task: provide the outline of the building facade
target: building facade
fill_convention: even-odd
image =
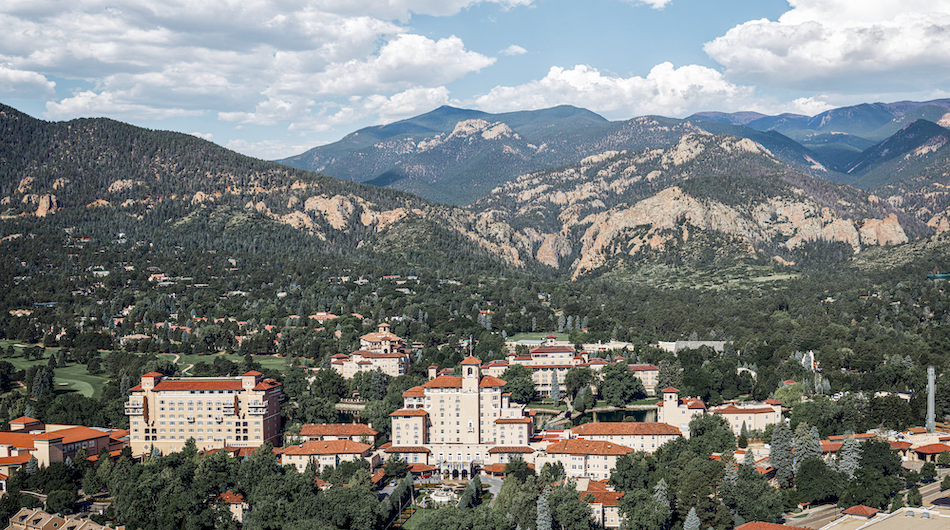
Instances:
[[[461,364],[461,375],[437,377],[404,393],[404,407],[392,413],[392,443],[384,448],[387,453],[400,455],[410,463],[431,464],[443,473],[457,472],[468,476],[475,468],[492,463],[491,449],[497,446],[527,447],[533,434],[533,423],[523,405],[511,403],[508,395],[502,391],[506,381],[481,373],[481,361],[469,356]]]
[[[199,451],[229,447],[258,447],[267,441],[279,446],[281,383],[271,379],[264,379],[261,373],[252,371],[237,377],[193,378],[167,378],[156,371],[143,375],[140,384],[130,389],[130,395],[125,408],[130,420],[130,444],[134,456],[147,454],[156,449],[164,454],[181,450],[189,438],[194,438]]]
[[[671,425],[678,428],[684,437],[689,437],[689,422],[697,415],[706,413],[706,405],[698,398],[687,397],[679,399],[679,390],[672,387],[668,387],[662,390],[663,400],[657,404],[657,422]]]
[[[676,427],[663,423],[625,422],[599,422],[597,423],[587,423],[571,429],[572,435],[579,439],[610,442],[626,446],[634,450],[651,453],[670,440],[682,437],[681,431]]]

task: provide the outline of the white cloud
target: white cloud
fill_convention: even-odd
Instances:
[[[55,94],[55,83],[49,80],[44,76],[35,72],[15,69],[0,65],[0,93],[9,98],[24,98],[49,97]]]
[[[257,142],[249,142],[243,139],[231,140],[223,147],[250,156],[266,160],[276,160],[285,158],[302,153],[314,147],[314,142],[308,142],[304,144],[292,144],[283,142],[268,140]]]
[[[654,9],[661,9],[671,2],[673,0],[626,0],[629,2],[635,4],[645,4],[650,6]]]
[[[316,93],[325,96],[361,94],[403,89],[419,85],[433,87],[453,81],[471,72],[475,72],[494,63],[495,59],[465,49],[462,40],[454,36],[435,41],[419,35],[402,34],[384,45],[378,55],[366,60],[331,64],[317,78]]]
[[[675,68],[669,63],[663,63],[654,67],[646,78],[636,76],[627,78],[605,75],[590,66],[579,65],[569,70],[553,66],[544,78],[514,87],[499,86],[482,96],[475,98],[471,103],[483,110],[497,112],[525,109],[538,109],[564,104],[587,108],[613,119],[626,119],[637,115],[656,114],[671,116],[684,116],[700,110],[744,110],[755,103],[753,89],[728,82],[718,71],[703,66],[691,65]]]
[[[715,60],[726,67],[729,78],[765,84],[773,87],[844,90],[865,90],[869,84],[899,90],[939,87],[950,81],[950,3],[946,0],[868,0],[861,2],[832,2],[825,0],[789,0],[792,8],[776,21],[760,20],[745,22],[705,45],[704,50]]]
[[[467,49],[458,37],[434,39],[408,33],[410,29],[396,20],[406,20],[413,14],[448,16],[479,3],[493,3],[505,8],[531,5],[533,0],[259,0],[237,3],[226,0],[191,2],[180,0],[117,0],[104,4],[98,0],[77,0],[65,6],[50,0],[9,0],[0,6],[0,97],[23,97],[45,100],[55,97],[53,78],[72,80],[83,86],[75,93],[47,103],[46,118],[63,119],[89,115],[105,115],[121,119],[148,119],[203,114],[238,123],[264,125],[293,122],[296,130],[328,130],[311,116],[323,116],[328,103],[313,100],[355,95],[393,100],[379,108],[398,116],[396,102],[412,89],[434,89],[495,63],[495,59]]]
[[[45,116],[51,119],[68,119],[80,116],[92,116],[99,117],[103,116],[118,117],[127,119],[136,118],[161,119],[177,117],[198,116],[204,113],[199,110],[192,110],[170,107],[165,108],[131,103],[114,97],[112,93],[108,92],[97,93],[92,91],[85,91],[76,94],[59,102],[52,101],[47,103]]]
[[[211,133],[192,132],[188,134],[210,141],[213,139],[214,135]]]
[[[506,48],[498,52],[503,55],[513,56],[526,54],[527,50],[520,46],[512,44]]]

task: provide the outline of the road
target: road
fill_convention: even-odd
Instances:
[[[801,518],[793,516],[786,519],[786,524],[796,526],[819,529],[841,516],[841,510],[835,505],[820,505],[805,510],[806,516]],[[946,475],[950,474],[950,470],[938,470],[938,475],[936,481],[920,487],[923,500],[923,506],[930,506],[934,504],[950,505],[950,491],[940,491],[940,482]]]

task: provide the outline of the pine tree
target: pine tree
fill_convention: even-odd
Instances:
[[[538,498],[537,503],[537,507],[536,530],[552,530],[552,518],[548,502],[548,496],[550,492],[549,488],[547,486]]]
[[[755,466],[755,462],[756,462],[754,453],[751,449],[747,449],[744,455],[743,463],[744,465]]]
[[[813,427],[810,430],[807,424],[803,422],[799,424],[795,431],[794,464],[794,471],[797,472],[802,462],[810,458],[821,458],[821,451],[820,440],[817,428]]]
[[[39,470],[38,462],[35,457],[31,456],[24,468],[25,473],[29,476],[33,475],[35,473]]]
[[[668,495],[668,488],[665,479],[661,478],[654,488],[654,492],[653,499],[662,507],[666,509],[667,513],[670,513],[671,507]]]
[[[844,441],[838,453],[838,470],[846,475],[849,480],[853,479],[856,471],[860,465],[860,461],[861,457],[859,443],[853,437],[848,436]]]
[[[558,376],[555,370],[552,377],[551,390],[550,398],[551,397],[554,406],[557,407],[561,399],[561,395],[560,384]]]
[[[701,522],[696,512],[695,506],[690,510],[684,522],[683,527],[684,530],[700,530]]]
[[[780,422],[773,431],[773,435],[771,440],[769,457],[771,465],[776,469],[776,479],[780,487],[786,488],[790,486],[793,478],[793,453],[794,439],[792,433],[784,422]]]
[[[736,463],[734,460],[734,455],[731,451],[722,455],[722,460],[725,466],[724,483],[733,486],[736,484],[738,477],[738,472]]]

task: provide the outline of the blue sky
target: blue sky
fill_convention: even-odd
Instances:
[[[145,127],[195,134],[242,153],[266,159],[286,157],[338,139],[359,128],[415,116],[445,104],[494,112],[543,108],[565,103],[587,108],[615,121],[652,113],[679,118],[701,110],[817,113],[833,107],[873,101],[925,100],[949,96],[950,77],[950,0],[856,1],[812,0],[293,0],[70,0],[5,0],[0,11],[0,101],[39,118],[54,120],[104,116]]]

